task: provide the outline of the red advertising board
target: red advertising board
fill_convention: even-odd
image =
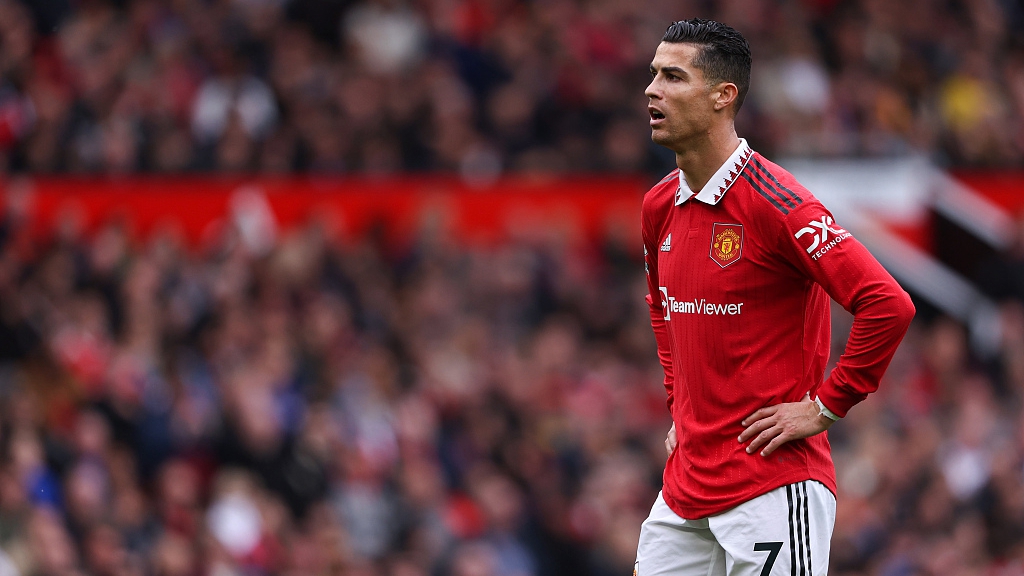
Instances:
[[[201,242],[228,223],[241,227],[269,216],[274,230],[286,230],[314,219],[326,222],[348,237],[362,235],[377,225],[394,241],[408,240],[428,228],[448,234],[463,242],[494,242],[519,233],[543,231],[579,238],[597,238],[609,233],[624,234],[639,244],[639,217],[642,195],[649,184],[643,177],[591,176],[564,178],[506,178],[485,187],[474,187],[455,177],[439,176],[370,178],[256,177],[186,176],[176,177],[85,178],[81,177],[29,177],[3,182],[5,205],[24,203],[35,234],[50,234],[61,223],[76,222],[88,231],[113,220],[127,224],[135,236],[145,238],[155,230],[169,228],[182,233],[190,242]]]

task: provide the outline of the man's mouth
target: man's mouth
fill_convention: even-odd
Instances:
[[[650,125],[652,128],[657,128],[665,119],[665,115],[660,111],[652,107],[649,107],[648,110],[651,120],[650,121]]]

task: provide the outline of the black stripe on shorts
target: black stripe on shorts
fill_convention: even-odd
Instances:
[[[789,518],[788,516],[790,537],[789,541],[790,547],[791,571],[791,576],[796,576],[797,572],[797,560],[795,547],[796,533],[794,522],[794,510],[793,485],[788,485],[786,486],[789,509]]]
[[[796,495],[796,515],[797,537],[797,547],[799,554],[800,572],[800,576],[807,576],[806,569],[804,540],[803,535],[805,528],[802,513],[807,511],[804,508],[804,501],[800,484],[796,484],[794,487]]]
[[[804,523],[805,537],[807,548],[807,565],[809,574],[813,576],[811,557],[810,525],[809,522],[809,510],[807,490],[807,481],[802,482],[803,488]]]

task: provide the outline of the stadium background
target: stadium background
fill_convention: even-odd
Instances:
[[[3,198],[0,232],[0,575],[610,576],[631,573],[638,528],[659,486],[668,418],[645,305],[638,218],[641,193],[671,167],[672,157],[650,144],[643,96],[649,59],[668,20],[699,15],[729,22],[750,38],[755,57],[754,85],[737,124],[755,148],[793,170],[913,293],[920,313],[878,392],[831,430],[841,489],[832,561],[833,575],[1024,575],[1024,242],[1016,217],[1024,207],[1024,6],[1013,0],[575,1],[571,0],[0,0],[0,164]],[[850,316],[836,309],[834,357],[841,351]]]

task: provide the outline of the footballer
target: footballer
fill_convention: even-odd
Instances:
[[[668,454],[662,490],[641,530],[635,573],[640,576],[826,576],[836,507],[836,480],[826,430],[876,388],[915,313],[911,298],[871,255],[795,177],[756,152],[737,135],[734,121],[750,85],[751,54],[747,41],[728,25],[696,18],[670,24],[650,64],[652,80],[646,90],[652,140],[675,153],[677,167],[645,195],[642,210],[642,232],[649,289],[648,301],[673,424],[665,441]],[[824,375],[830,347],[830,298],[855,315],[848,344],[827,379]]]

